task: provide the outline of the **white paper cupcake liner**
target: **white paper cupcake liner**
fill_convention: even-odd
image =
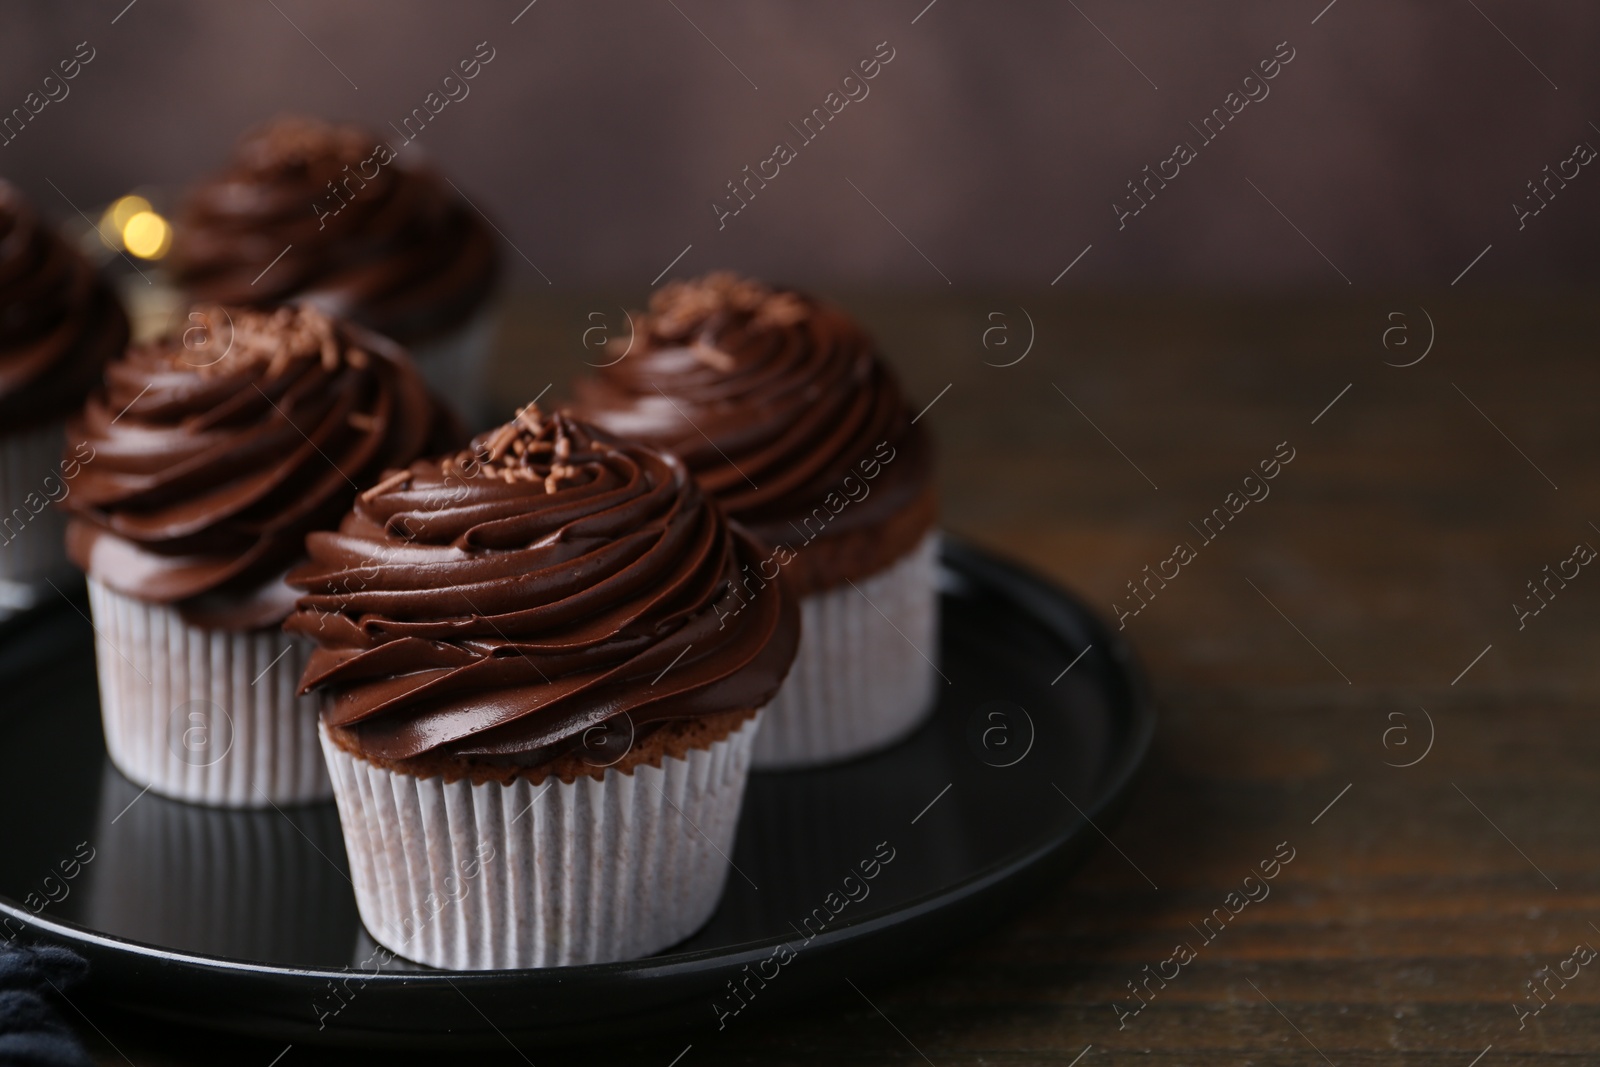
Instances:
[[[21,610],[32,606],[44,597],[55,597],[46,580],[60,581],[72,573],[64,551],[65,518],[62,509],[50,500],[52,492],[58,501],[71,492],[71,482],[64,478],[61,465],[65,441],[64,423],[57,421],[32,429],[0,437],[0,609]]]
[[[753,740],[759,733],[761,714],[710,747],[623,772],[611,768],[600,781],[583,775],[569,785],[553,777],[536,787],[523,778],[509,785],[415,777],[376,766],[343,750],[323,730],[323,747],[333,779],[360,915],[375,941],[403,957],[437,967],[460,970],[548,967],[616,961],[649,955],[688,937],[711,917],[728,877]]]
[[[912,732],[932,709],[938,677],[939,631],[937,576],[939,537],[935,529],[909,553],[879,573],[801,598],[802,632],[794,665],[767,711],[767,719],[754,747],[753,768],[759,770],[789,769],[845,760],[888,746]]]
[[[491,299],[464,324],[448,334],[409,348],[411,356],[431,388],[457,412],[474,432],[484,428],[489,417],[486,387],[486,376],[498,322],[497,301]]]
[[[172,607],[145,602],[114,591],[91,577],[88,583],[96,637],[96,655],[106,745],[113,762],[129,779],[169,797],[222,807],[260,807],[324,800],[332,791],[316,734],[317,699],[295,695],[310,646],[275,629],[236,632],[193,627]]]

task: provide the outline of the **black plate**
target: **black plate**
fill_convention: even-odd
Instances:
[[[381,970],[368,962],[375,947],[358,921],[333,804],[264,812],[210,811],[139,792],[106,761],[100,735],[90,627],[79,603],[9,624],[0,635],[0,684],[8,694],[0,720],[0,811],[6,814],[0,858],[0,937],[65,942],[90,958],[92,995],[150,1015],[288,1040],[368,1045],[554,1042],[644,1032],[716,1030],[811,996],[909,969],[1010,914],[1024,897],[1081,856],[1121,803],[1150,742],[1155,720],[1146,684],[1129,647],[1079,602],[1023,570],[961,545],[947,543],[943,556],[942,691],[937,713],[923,729],[890,751],[830,769],[752,776],[725,896],[710,923],[693,938],[655,957],[622,963],[529,971],[443,972],[398,963]]]

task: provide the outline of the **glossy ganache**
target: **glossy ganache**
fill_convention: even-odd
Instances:
[[[500,270],[494,237],[478,214],[440,177],[424,167],[401,164],[380,137],[360,128],[301,118],[281,118],[244,135],[224,170],[190,190],[178,213],[169,264],[176,282],[196,299],[229,304],[271,305],[293,297],[411,345],[462,325],[490,294]]]
[[[129,323],[110,285],[99,276],[89,262],[41,222],[14,187],[0,179],[0,432],[11,433],[60,419],[78,407],[99,379],[103,365],[126,347]]]
[[[105,385],[69,423],[69,438],[93,449],[69,500],[68,554],[99,582],[147,602],[174,604],[195,624],[238,630],[279,624],[292,608],[294,595],[281,578],[303,555],[307,532],[335,526],[357,495],[383,472],[433,450],[459,433],[452,418],[433,398],[401,348],[373,333],[332,320],[313,308],[281,308],[271,312],[204,306],[191,313],[185,333],[135,347],[105,369]]]
[[[828,503],[828,535],[873,530],[914,503],[926,487],[931,459],[927,438],[913,420],[895,377],[877,354],[871,338],[843,311],[812,296],[720,272],[693,281],[669,284],[652,296],[648,312],[634,318],[635,337],[618,339],[600,374],[576,382],[575,411],[607,430],[675,451],[731,514],[772,545],[809,538],[803,521]]]
[[[473,766],[536,768],[564,754],[591,728],[623,717],[640,734],[663,722],[760,709],[778,688],[793,658],[799,635],[797,605],[778,582],[764,582],[753,572],[758,549],[706,500],[680,460],[529,405],[510,423],[477,438],[468,450],[396,471],[362,496],[338,530],[308,538],[309,561],[289,576],[306,594],[285,628],[319,641],[304,678],[305,688],[325,688],[324,721],[347,747],[372,760],[467,759]]]

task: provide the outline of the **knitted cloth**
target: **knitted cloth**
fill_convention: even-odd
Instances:
[[[92,1062],[70,1028],[63,1023],[56,1010],[60,992],[84,978],[88,966],[80,956],[66,949],[54,947],[23,947],[0,942],[0,1067],[94,1067]]]

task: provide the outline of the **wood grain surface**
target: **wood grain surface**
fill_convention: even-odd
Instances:
[[[1125,623],[1154,680],[1163,719],[1148,771],[1109,846],[1048,895],[912,980],[838,996],[695,1043],[678,1067],[741,1063],[1058,1064],[1405,1064],[1468,1067],[1533,1061],[1600,1062],[1600,960],[1527,991],[1542,966],[1556,971],[1580,945],[1600,946],[1600,572],[1585,566],[1533,616],[1529,589],[1586,542],[1600,548],[1595,301],[1569,294],[1484,298],[1454,292],[1336,300],[939,294],[931,297],[844,294],[896,363],[940,442],[946,527],[1081,591],[1109,617],[1138,604],[1127,589],[1189,542],[1195,555]],[[580,371],[591,311],[618,327],[642,292],[583,298],[524,295],[511,306],[495,372],[507,408]],[[94,1017],[102,1063],[344,1064],[349,1056],[152,1027],[105,1013]],[[590,1050],[507,1049],[481,1063],[670,1063],[683,1047],[669,1040],[609,1051],[600,1034]],[[1193,530],[1286,441],[1294,458],[1208,542]],[[1186,943],[1195,954],[1142,1008],[1129,989]],[[1283,846],[1294,854],[1270,882],[1246,879]]]

